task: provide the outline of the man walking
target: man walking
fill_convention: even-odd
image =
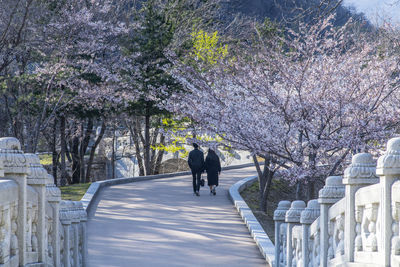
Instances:
[[[189,153],[188,164],[192,172],[193,180],[193,190],[196,195],[196,196],[200,196],[199,192],[200,188],[201,173],[203,172],[204,166],[204,156],[203,152],[199,150],[199,146],[195,143],[193,143],[194,150],[193,150]]]

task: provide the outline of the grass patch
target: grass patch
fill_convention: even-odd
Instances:
[[[52,155],[50,154],[42,154],[38,155],[40,160],[40,164],[45,165],[51,165],[53,163],[52,160]]]
[[[258,182],[254,182],[250,187],[246,188],[243,192],[246,196],[246,203],[249,207],[251,210],[255,211],[259,210],[259,184]]]
[[[64,200],[80,201],[83,196],[84,195],[91,184],[92,183],[84,183],[80,184],[75,184],[66,186],[62,186],[58,188],[61,190],[61,198]]]

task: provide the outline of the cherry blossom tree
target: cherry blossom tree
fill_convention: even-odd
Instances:
[[[65,141],[65,126],[60,132],[61,138],[61,149],[62,177],[65,177],[65,152],[69,151],[72,164],[73,176],[72,182],[88,182],[90,178],[91,162],[94,156],[94,152],[103,135],[99,135],[90,151],[89,162],[85,171],[85,155],[88,149],[90,139],[94,137],[94,121],[98,121],[104,135],[107,114],[114,111],[127,100],[134,98],[134,94],[127,92],[119,73],[126,61],[122,56],[120,51],[119,40],[127,32],[125,24],[108,21],[110,8],[106,1],[101,4],[89,4],[85,1],[71,1],[63,4],[55,11],[60,16],[54,16],[54,20],[47,22],[49,42],[42,48],[47,60],[42,61],[36,70],[38,76],[48,88],[52,88],[57,96],[57,101],[62,104],[55,108],[61,125],[68,125],[69,141]],[[70,123],[64,123],[68,115]]]
[[[329,18],[314,25],[300,25],[298,31],[289,30],[284,34],[276,34],[273,38],[266,40],[262,48],[254,53],[239,56],[234,60],[226,60],[211,70],[202,73],[190,66],[181,64],[174,74],[190,93],[184,94],[177,94],[166,104],[171,111],[183,114],[194,120],[210,132],[218,134],[238,149],[245,149],[256,155],[263,155],[266,160],[267,174],[273,174],[278,166],[283,170],[284,176],[294,183],[309,183],[309,197],[313,197],[315,182],[337,172],[346,158],[352,152],[369,149],[393,133],[398,122],[397,94],[399,89],[398,73],[399,69],[398,58],[381,50],[379,41],[371,40],[352,32],[349,23],[340,28],[333,28]],[[260,181],[262,196],[265,201],[269,190],[270,181]],[[260,180],[265,179],[259,171]],[[264,175],[271,179],[273,175]]]
[[[3,1],[11,12],[0,12],[0,30],[2,38],[0,42],[0,59],[2,67],[0,71],[0,82],[2,89],[2,102],[6,116],[2,120],[1,129],[13,129],[12,133],[5,133],[19,138],[27,151],[35,152],[41,135],[46,135],[45,140],[51,140],[52,150],[56,150],[57,138],[46,138],[56,134],[58,121],[60,125],[62,164],[65,170],[65,153],[68,152],[74,166],[75,181],[84,181],[90,174],[90,161],[85,175],[83,160],[88,147],[89,139],[94,137],[93,128],[97,124],[103,126],[108,113],[113,112],[127,101],[135,97],[134,92],[127,92],[125,82],[120,79],[120,71],[128,64],[120,51],[119,40],[127,32],[125,24],[109,15],[114,12],[110,1],[93,2],[72,0],[70,1]],[[66,130],[72,142],[66,140]],[[47,130],[49,126],[53,126],[49,134]],[[57,156],[52,162],[58,164]],[[91,159],[95,147],[91,151]],[[71,144],[68,150],[67,143]],[[95,144],[100,142],[96,139]]]

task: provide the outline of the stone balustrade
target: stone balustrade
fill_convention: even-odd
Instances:
[[[367,153],[361,153],[353,156],[351,165],[345,170],[343,177],[339,176],[327,177],[325,186],[320,190],[318,199],[309,201],[306,208],[298,201],[291,202],[281,200],[274,214],[275,228],[275,261],[274,266],[281,267],[285,266],[290,267],[344,266],[361,267],[373,267],[400,266],[400,138],[395,138],[388,141],[386,153],[380,157],[376,165],[371,155]],[[298,221],[297,214],[301,214]]]
[[[61,201],[61,191],[52,183],[53,179],[42,166],[37,155],[23,153],[18,140],[14,138],[0,138],[0,267],[35,266],[56,266],[71,267],[86,266],[87,254],[86,222],[87,216],[81,202]]]

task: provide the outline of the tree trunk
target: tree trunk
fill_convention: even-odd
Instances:
[[[60,134],[61,150],[60,155],[61,153],[61,181],[60,179],[61,186],[65,186],[67,182],[66,162],[66,149],[65,130],[66,132],[65,125],[65,117],[66,116],[62,115],[60,117]]]
[[[269,171],[267,177],[267,181],[264,190],[264,195],[265,203],[263,203],[263,207],[265,212],[267,213],[268,211],[267,205],[267,201],[269,196],[270,190],[271,187],[274,174],[274,172],[273,171]]]
[[[258,176],[259,188],[259,207],[261,210],[261,205],[263,197],[262,190],[262,186],[264,178],[263,174],[261,170],[260,165],[259,163],[256,155],[253,155],[253,161],[255,165],[257,172]]]
[[[302,183],[298,182],[296,184],[296,200],[300,200],[301,198],[301,184]]]
[[[164,155],[164,151],[163,150],[159,150],[157,156],[157,158],[154,165],[154,170],[153,174],[158,174],[160,173],[160,169],[162,161]],[[165,136],[162,134],[161,133],[160,140],[160,144],[165,145]]]
[[[54,119],[53,127],[52,140],[51,146],[52,148],[52,173],[54,181],[54,183],[57,187],[57,176],[58,158],[58,154],[56,148],[57,136],[56,138],[57,130],[57,121],[55,117]]]
[[[145,134],[144,153],[145,167],[146,175],[151,175],[150,156],[150,111],[148,106],[146,107],[145,124]]]
[[[79,137],[75,136],[72,141],[71,151],[70,151],[72,158],[72,182],[73,184],[81,182],[80,181],[80,166],[79,147]]]
[[[86,179],[85,172],[85,156],[90,140],[91,136],[93,132],[93,120],[94,119],[90,118],[88,120],[87,128],[85,132],[84,136],[81,142],[80,149],[80,162],[81,160],[80,167],[80,179],[81,183],[84,183]],[[82,132],[83,134],[84,123],[83,121],[82,124]]]
[[[80,133],[81,137],[80,135],[79,155],[79,183],[83,183],[84,177],[85,168],[84,155],[85,153],[84,149],[84,145],[83,145],[85,137],[84,130],[84,121],[82,121],[80,126],[81,128]]]
[[[260,165],[257,159],[256,155],[254,155],[253,158],[257,171],[258,175],[259,187],[259,209],[262,211],[267,212],[267,202],[274,173],[270,168],[271,160],[269,156],[267,155],[265,156],[264,169],[265,170],[261,171]]]
[[[151,174],[154,174],[156,161],[156,156],[158,155],[156,149],[151,148],[150,158],[150,162]],[[150,143],[152,147],[156,147],[159,134],[159,128],[156,128],[153,132],[152,134],[151,141]]]
[[[143,159],[141,155],[140,146],[140,138],[139,134],[141,130],[141,128],[139,124],[138,118],[135,118],[134,123],[134,125],[129,125],[129,129],[131,133],[132,138],[134,142],[136,158],[137,158],[139,169],[139,176],[144,176],[145,174],[144,172]]]
[[[115,122],[113,126],[113,130],[112,147],[112,153],[111,157],[112,156],[111,160],[112,170],[112,179],[115,179],[115,162],[116,158],[115,147],[115,141],[116,137],[115,132]]]
[[[90,154],[90,156],[87,164],[87,168],[85,182],[86,183],[92,182],[90,178],[92,165],[94,158],[96,149],[98,145],[102,139],[104,135],[106,127],[105,120],[106,119],[103,119],[100,132],[96,139],[94,144],[91,149]]]
[[[316,198],[314,192],[315,194],[315,181],[310,181],[309,183],[308,181],[307,190],[307,199],[308,201],[312,199],[315,199]]]
[[[351,151],[351,149],[347,149],[342,155],[335,163],[333,167],[330,171],[328,175],[328,176],[332,176],[335,175],[337,169],[343,161]]]

